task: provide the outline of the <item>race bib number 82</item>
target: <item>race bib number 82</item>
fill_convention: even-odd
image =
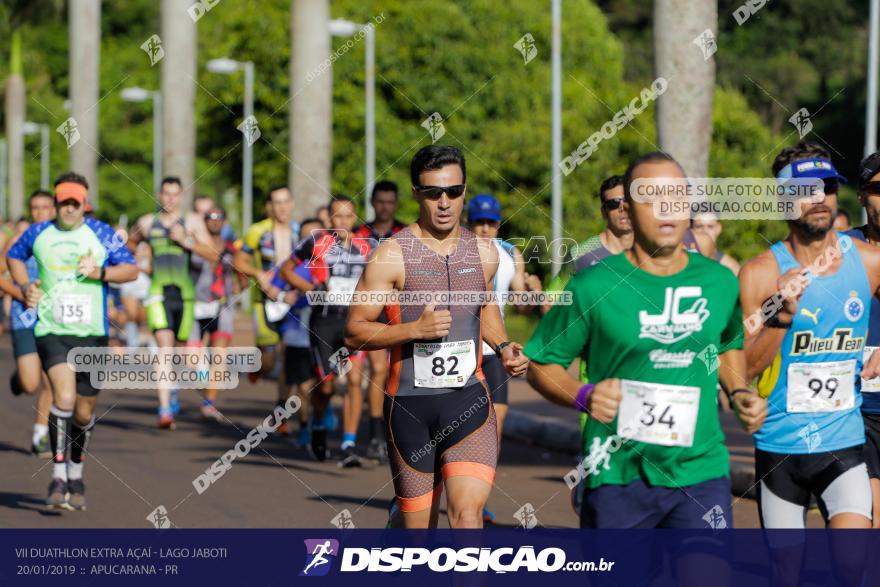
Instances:
[[[439,388],[450,387],[457,388],[465,385],[476,368],[475,344],[471,340],[440,343],[415,342],[413,358],[414,364],[414,383],[416,387],[424,387]]]

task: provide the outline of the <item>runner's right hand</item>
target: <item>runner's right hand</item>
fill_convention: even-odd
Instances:
[[[620,386],[620,380],[616,378],[610,378],[602,381],[597,384],[589,396],[589,408],[588,412],[591,417],[603,423],[609,423],[617,416],[618,410],[622,397]]]
[[[808,284],[808,279],[803,268],[792,268],[778,278],[777,285],[777,289],[783,296],[783,306],[779,314],[779,318],[784,321],[790,321],[797,314],[799,301]]]
[[[414,339],[430,340],[444,337],[449,334],[452,318],[449,310],[435,310],[435,305],[431,304],[425,306],[421,315],[415,324],[416,332]]]
[[[35,280],[27,290],[25,293],[25,300],[28,307],[35,308],[37,307],[41,298],[42,298],[43,292],[40,286],[40,280]]]

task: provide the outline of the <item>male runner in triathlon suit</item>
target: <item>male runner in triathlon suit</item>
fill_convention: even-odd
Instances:
[[[387,463],[387,448],[383,428],[383,413],[384,392],[388,371],[388,351],[383,349],[366,352],[371,366],[370,370],[368,399],[370,415],[370,442],[364,456]],[[399,193],[397,183],[383,179],[374,185],[371,196],[371,203],[375,213],[375,219],[362,225],[355,230],[355,236],[372,240],[375,245],[399,232],[406,225],[395,218],[399,202]]]
[[[205,335],[209,335],[209,346],[216,348],[227,348],[231,342],[234,329],[234,271],[231,265],[236,250],[233,241],[225,239],[222,235],[227,215],[223,209],[215,206],[205,214],[205,222],[215,250],[221,251],[219,260],[215,263],[210,263],[196,253],[191,256],[192,280],[195,286],[194,325],[190,345],[201,346]],[[205,390],[200,411],[204,418],[222,422],[224,418],[217,409],[215,404],[218,393],[215,385]],[[212,377],[214,382],[223,380],[221,375]],[[218,368],[223,369],[222,363]]]
[[[175,177],[167,177],[162,180],[158,197],[160,211],[140,217],[130,237],[136,244],[144,240],[150,245],[151,283],[148,298],[145,303],[148,325],[153,332],[159,349],[169,349],[175,346],[184,346],[191,334],[194,323],[193,316],[195,293],[190,271],[190,255],[195,253],[212,263],[217,261],[221,251],[214,249],[203,219],[192,212],[183,213],[182,208],[184,192],[180,179]],[[180,409],[175,393],[163,381],[158,384],[159,410],[159,427],[163,429],[174,429],[174,414]]]
[[[385,415],[389,457],[397,502],[405,528],[437,527],[441,489],[447,489],[448,517],[452,528],[480,528],[483,522],[482,513],[494,481],[498,447],[494,412],[481,368],[482,339],[496,349],[508,374],[515,376],[524,373],[528,363],[518,343],[509,343],[497,304],[483,303],[498,267],[498,250],[460,225],[466,189],[466,172],[464,154],[456,147],[433,145],[421,149],[413,158],[410,171],[413,192],[419,204],[419,220],[380,245],[373,254],[356,290],[364,295],[389,294],[394,290],[417,299],[399,299],[396,304],[359,300],[352,308],[346,328],[346,343],[352,348],[391,349],[391,369],[385,401]],[[448,296],[443,304],[425,303],[425,294]],[[389,324],[378,320],[384,309]]]
[[[273,285],[272,281],[282,264],[289,256],[298,239],[298,233],[291,229],[290,222],[294,203],[292,194],[286,186],[271,187],[266,196],[266,210],[269,216],[253,225],[246,231],[239,250],[234,259],[234,266],[237,271],[251,278],[253,286],[252,290],[253,322],[255,334],[255,344],[261,351],[262,360],[260,373],[248,375],[254,382],[259,375],[266,375],[274,369],[277,361],[283,361],[283,357],[278,359],[280,339],[279,330],[287,315],[288,308],[284,301],[285,293],[283,289]],[[285,405],[287,391],[282,373],[277,380],[278,405]],[[286,422],[278,430],[282,435],[287,433]]]
[[[13,351],[16,362],[16,371],[10,376],[10,388],[14,395],[38,393],[36,407],[36,414],[32,437],[32,453],[42,458],[51,456],[48,432],[48,419],[52,401],[51,387],[41,365],[34,335],[34,328],[37,318],[36,314],[33,310],[27,311],[23,292],[11,281],[0,277],[0,288],[12,297],[10,317]],[[32,193],[29,199],[30,216],[34,224],[55,219],[56,212],[53,195],[45,191],[39,190]],[[32,256],[26,263],[30,280],[36,280],[38,276],[38,268],[36,260]],[[19,235],[10,238],[0,261],[0,274],[6,273],[6,259],[8,249],[17,239]]]
[[[108,330],[106,312],[107,284],[134,280],[137,274],[134,258],[107,224],[83,217],[88,185],[84,177],[74,173],[64,173],[54,182],[58,219],[33,225],[11,247],[8,258],[12,277],[25,293],[28,306],[37,310],[38,318],[34,332],[41,362],[48,375],[53,395],[49,423],[54,465],[47,503],[52,508],[85,509],[85,488],[82,480],[83,460],[94,425],[94,413],[98,390],[91,385],[88,373],[75,371],[67,365],[68,352],[79,347],[106,347]],[[29,279],[26,263],[33,256],[38,264],[38,280]],[[68,445],[71,461],[66,462]]]
[[[862,403],[861,410],[864,421],[866,438],[865,458],[872,490],[873,514],[872,520],[874,529],[880,527],[880,379],[861,380]],[[858,195],[861,204],[866,210],[867,224],[847,231],[846,234],[873,245],[880,245],[880,153],[875,153],[862,160],[859,170],[860,182]],[[872,298],[870,305],[868,332],[864,355],[865,362],[880,346],[880,302]]]
[[[745,346],[750,377],[758,376],[758,390],[769,401],[767,421],[755,435],[759,513],[763,528],[804,528],[811,495],[815,496],[829,528],[870,528],[872,516],[871,490],[864,456],[865,428],[861,413],[860,374],[869,379],[871,368],[862,369],[870,301],[880,287],[880,250],[858,240],[832,231],[840,177],[823,147],[803,142],[780,151],[771,168],[781,184],[792,178],[819,178],[824,182],[823,198],[798,200],[800,218],[788,221],[790,235],[745,265],[740,274],[742,303],[747,326]],[[774,579],[780,584],[797,584],[803,553],[803,538],[796,535],[791,542],[771,541]],[[843,567],[838,570],[851,575],[861,570]]]
[[[572,277],[565,290],[573,296],[571,305],[555,305],[542,320],[524,350],[532,361],[527,379],[548,400],[589,413],[584,435],[588,454],[579,470],[586,487],[581,514],[581,528],[720,528],[732,526],[731,494],[728,456],[716,406],[718,380],[733,399],[739,419],[750,433],[763,422],[765,403],[748,385],[742,342],[742,322],[736,278],[714,261],[686,252],[682,243],[689,221],[667,219],[655,212],[655,203],[636,196],[640,187],[635,181],[663,186],[685,176],[679,164],[664,153],[656,152],[640,157],[628,166],[623,184],[633,231],[633,246],[620,254],[610,256]],[[576,357],[586,363],[592,383],[584,384],[566,370]]]
[[[326,430],[323,423],[324,413],[333,392],[333,378],[346,372],[347,391],[343,401],[343,436],[339,467],[353,467],[362,465],[355,449],[363,402],[361,385],[363,368],[363,352],[350,353],[345,347],[344,330],[351,300],[327,300],[338,303],[313,304],[309,326],[313,361],[319,381],[319,389],[312,393],[313,422],[311,433],[311,450],[319,462],[325,460],[327,455]],[[290,259],[282,267],[282,277],[300,291],[307,292],[318,287],[332,297],[344,297],[353,291],[364,269],[369,253],[375,245],[371,240],[355,236],[351,233],[356,217],[353,201],[346,196],[337,195],[332,198],[329,205],[331,228],[327,231],[308,237],[297,245]],[[308,263],[311,279],[306,281],[294,269],[302,263]]]

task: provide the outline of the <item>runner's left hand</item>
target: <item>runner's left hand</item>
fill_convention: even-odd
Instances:
[[[864,362],[863,368],[861,372],[861,377],[865,379],[871,379],[880,376],[880,352],[873,351],[868,360]]]
[[[750,434],[752,434],[761,428],[767,415],[767,400],[761,397],[758,393],[753,391],[749,393],[740,392],[733,395],[732,400],[732,404],[736,414],[744,429]]]
[[[523,347],[520,343],[513,342],[502,350],[501,359],[502,363],[509,375],[514,377],[524,374],[527,369],[529,361],[527,357],[522,352]]]

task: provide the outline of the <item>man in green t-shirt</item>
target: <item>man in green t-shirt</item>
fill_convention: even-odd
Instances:
[[[71,171],[60,176],[55,182],[56,219],[37,223],[28,228],[8,251],[9,270],[23,293],[33,319],[38,318],[34,331],[38,355],[51,385],[53,401],[49,416],[49,434],[53,457],[52,480],[48,492],[47,505],[51,508],[85,510],[86,504],[83,477],[83,458],[95,424],[94,415],[98,391],[91,383],[89,373],[72,369],[68,363],[68,354],[75,349],[86,347],[106,347],[108,331],[107,303],[108,283],[121,283],[134,280],[138,273],[134,259],[122,240],[110,226],[93,218],[84,218],[88,187],[87,179]],[[30,279],[26,263],[33,256],[38,266],[38,279]]]
[[[584,433],[585,457],[578,476],[586,486],[580,526],[602,528],[720,528],[732,526],[728,455],[715,404],[718,380],[732,399],[738,416],[749,433],[761,426],[767,405],[748,385],[743,344],[743,324],[736,277],[727,269],[701,255],[688,254],[681,244],[689,221],[655,213],[654,202],[639,194],[640,185],[665,186],[685,177],[680,165],[665,153],[650,153],[631,163],[624,177],[625,196],[634,230],[634,246],[576,274],[565,289],[572,293],[572,305],[557,305],[544,317],[524,351],[532,362],[528,374],[529,382],[549,400],[590,414]],[[566,372],[575,357],[585,362],[593,384],[584,385]]]

